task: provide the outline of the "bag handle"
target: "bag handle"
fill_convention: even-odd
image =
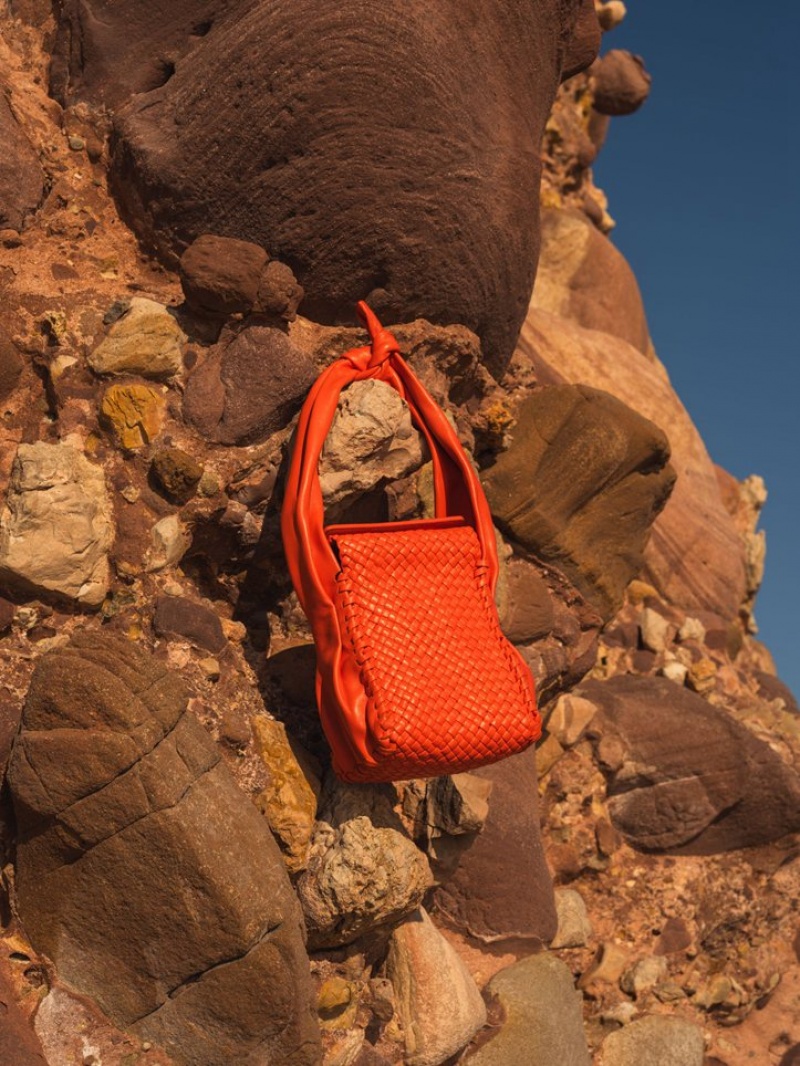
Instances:
[[[445,414],[433,400],[402,357],[396,339],[382,324],[363,300],[357,306],[358,313],[370,336],[370,344],[347,351],[320,374],[307,396],[296,428],[281,515],[282,534],[288,566],[302,605],[315,602],[339,567],[324,531],[324,506],[318,471],[321,452],[336,411],[341,390],[354,381],[371,379],[383,381],[395,388],[408,405],[414,425],[424,435],[433,461],[435,517],[462,516],[477,534],[490,588],[494,591],[498,570],[497,550],[491,514],[479,480]]]

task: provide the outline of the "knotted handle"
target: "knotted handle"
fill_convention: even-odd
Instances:
[[[426,439],[434,467],[435,516],[440,517],[460,516],[476,530],[492,590],[497,579],[497,551],[491,515],[479,481],[449,421],[401,356],[396,340],[363,301],[357,305],[358,313],[370,336],[370,344],[347,351],[320,374],[308,394],[297,425],[281,515],[282,536],[290,573],[302,605],[317,602],[339,567],[324,532],[324,506],[317,468],[324,444],[335,414],[341,390],[354,381],[373,379],[383,381],[395,388],[410,408],[413,423]]]

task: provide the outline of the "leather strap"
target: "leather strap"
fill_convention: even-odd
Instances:
[[[385,329],[364,301],[357,304],[359,316],[370,334],[370,344],[347,351],[320,374],[306,398],[295,433],[282,510],[282,531],[288,566],[302,604],[314,603],[334,585],[338,564],[324,532],[324,507],[318,472],[319,459],[337,407],[341,390],[356,380],[381,380],[395,388],[410,408],[413,423],[426,439],[434,467],[435,517],[460,516],[476,530],[490,586],[494,590],[498,570],[497,551],[491,515],[477,477],[448,419],[424,388],[400,354],[398,343],[389,330]]]

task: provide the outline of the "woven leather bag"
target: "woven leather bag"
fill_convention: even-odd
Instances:
[[[349,351],[324,370],[309,392],[297,425],[281,517],[283,542],[293,584],[313,631],[317,655],[316,693],[322,724],[332,749],[334,771],[350,781],[389,781],[454,773],[495,761],[525,748],[538,737],[541,729],[530,671],[501,631],[493,597],[498,574],[497,548],[489,508],[478,479],[449,422],[400,355],[397,342],[362,301],[357,309],[370,334],[372,344]],[[424,435],[434,464],[435,518],[406,521],[326,526],[317,464],[343,388],[354,381],[376,379],[395,387],[409,407],[415,427]]]

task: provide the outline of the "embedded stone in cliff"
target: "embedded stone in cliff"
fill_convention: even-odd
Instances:
[[[298,307],[304,296],[304,290],[299,284],[292,270],[286,264],[273,260],[266,265],[261,274],[256,305],[258,310],[278,316],[288,322],[293,321],[296,317]]]
[[[0,326],[0,401],[5,400],[15,388],[21,375],[24,363],[13,342],[4,329]]]
[[[296,886],[305,913],[310,945],[316,949],[350,943],[366,933],[397,920],[416,909],[433,883],[430,867],[425,857],[410,838],[393,809],[393,791],[390,786],[353,786],[342,783],[330,776],[328,780],[314,835],[307,869]]]
[[[131,383],[110,386],[103,395],[100,410],[101,422],[110,429],[120,447],[125,450],[135,451],[149,443],[160,433],[163,422],[165,406],[164,397],[153,387]]]
[[[282,7],[233,0],[213,4],[181,1],[152,19],[141,17],[141,3],[90,1],[61,8],[53,78],[56,96],[106,102],[113,112],[112,163],[114,191],[140,235],[172,261],[204,230],[258,243],[292,267],[305,290],[308,316],[324,322],[353,321],[355,302],[370,293],[381,317],[406,320],[421,315],[443,324],[462,322],[480,335],[487,356],[498,369],[509,358],[531,288],[537,252],[539,145],[564,57],[572,55],[571,70],[592,60],[596,43],[573,54],[577,4],[484,5],[473,0],[432,5],[415,0],[412,9],[298,1],[293,7],[290,33]],[[391,152],[382,150],[386,115],[392,115]],[[463,32],[466,17],[475,33]]]
[[[35,668],[8,774],[17,821],[16,890],[21,919],[37,950],[49,955],[65,982],[94,998],[111,1019],[141,1037],[161,1045],[180,1063],[216,1066],[251,1058],[316,1066],[321,1052],[310,1010],[310,986],[300,913],[275,843],[261,815],[238,788],[203,727],[187,713],[183,684],[155,658],[120,638],[99,631],[81,631],[65,649],[45,655]]]
[[[445,876],[434,897],[438,911],[450,925],[487,943],[505,940],[547,943],[555,933],[557,924],[552,882],[546,863],[540,834],[535,753],[531,749],[497,763],[470,772],[492,784],[488,799],[488,816],[482,830],[452,838],[450,857],[444,854],[447,836],[436,840],[437,855],[445,868]]]
[[[626,115],[635,112],[645,101],[649,95],[652,80],[645,68],[641,57],[622,50],[613,50],[608,52],[595,62],[591,69],[594,94],[594,108],[601,114],[612,116]]]
[[[226,315],[250,311],[257,302],[262,271],[267,264],[268,253],[256,243],[204,233],[191,243],[182,256],[180,262],[181,285],[189,303],[200,309]]]
[[[464,1061],[472,1066],[528,1066],[533,1063],[556,1063],[560,1066],[590,1066],[590,1059],[583,1028],[580,992],[575,990],[572,975],[566,964],[546,952],[523,959],[496,974],[487,986],[487,992],[498,999],[506,1017],[495,1036]]]
[[[512,643],[522,644],[547,636],[555,626],[554,611],[548,586],[536,567],[527,560],[512,557],[505,566],[506,584],[502,601],[498,606],[502,630]]]
[[[621,252],[591,222],[582,212],[546,208],[542,213],[542,244],[539,265],[530,306],[574,321],[585,328],[599,330],[620,337],[644,354],[650,351],[649,332],[640,290],[634,274]]]
[[[159,595],[156,600],[153,624],[155,632],[162,636],[178,636],[190,641],[198,646],[216,654],[224,648],[226,641],[220,619],[216,612],[203,604],[186,597],[178,596]]]
[[[132,374],[155,379],[165,379],[173,376],[182,370],[183,348],[187,338],[165,306],[152,300],[141,297],[133,297],[125,313],[111,325],[106,336],[89,355],[87,361],[97,374]]]
[[[0,159],[0,229],[21,230],[27,218],[36,211],[44,195],[44,175],[36,152],[15,118],[7,97],[4,91],[0,91],[0,142],[4,146]]]
[[[231,339],[214,347],[203,363],[194,370],[188,380],[183,402],[185,416],[208,440],[229,445],[246,445],[259,442],[285,426],[300,406],[315,377],[314,367],[306,355],[280,330],[260,325],[247,327]]]
[[[701,437],[671,386],[661,363],[642,359],[641,354],[620,339],[584,329],[561,318],[531,308],[520,338],[517,356],[530,358],[538,372],[607,390],[639,414],[668,430],[672,462],[679,476],[666,506],[656,519],[644,551],[645,579],[657,589],[665,601],[691,611],[710,611],[726,619],[735,619],[746,593],[744,549],[733,520],[723,504],[716,473]]]
[[[424,461],[421,438],[412,423],[410,411],[396,390],[384,382],[368,380],[355,382],[343,392],[330,430],[324,445],[320,462],[320,484],[326,507],[332,510],[352,502],[378,485],[404,477],[421,466]]]
[[[605,744],[611,737],[621,745],[622,762],[609,772],[608,805],[613,822],[631,844],[649,850],[705,855],[769,843],[800,829],[800,778],[771,747],[723,710],[665,678],[620,676],[604,681],[589,681],[581,686],[581,692],[600,708],[589,730]]]
[[[76,446],[65,442],[54,444],[38,442],[20,445],[13,465],[6,506],[0,518],[0,573],[11,584],[39,594],[52,593],[93,607],[101,603],[109,587],[108,555],[113,539],[111,510],[102,469],[89,461]]]
[[[643,567],[643,553],[652,523],[668,499],[676,474],[669,464],[669,444],[662,430],[607,393],[584,385],[547,387],[530,395],[519,408],[511,446],[482,477],[493,514],[515,540],[547,562],[558,565],[606,618],[611,616],[621,603],[625,588]]]
[[[486,1007],[478,989],[465,965],[453,948],[436,928],[425,910],[420,908],[395,929],[392,935],[387,960],[387,974],[392,982],[405,1038],[405,1062],[410,1066],[437,1066],[449,1059],[465,1046],[486,1022]]]

